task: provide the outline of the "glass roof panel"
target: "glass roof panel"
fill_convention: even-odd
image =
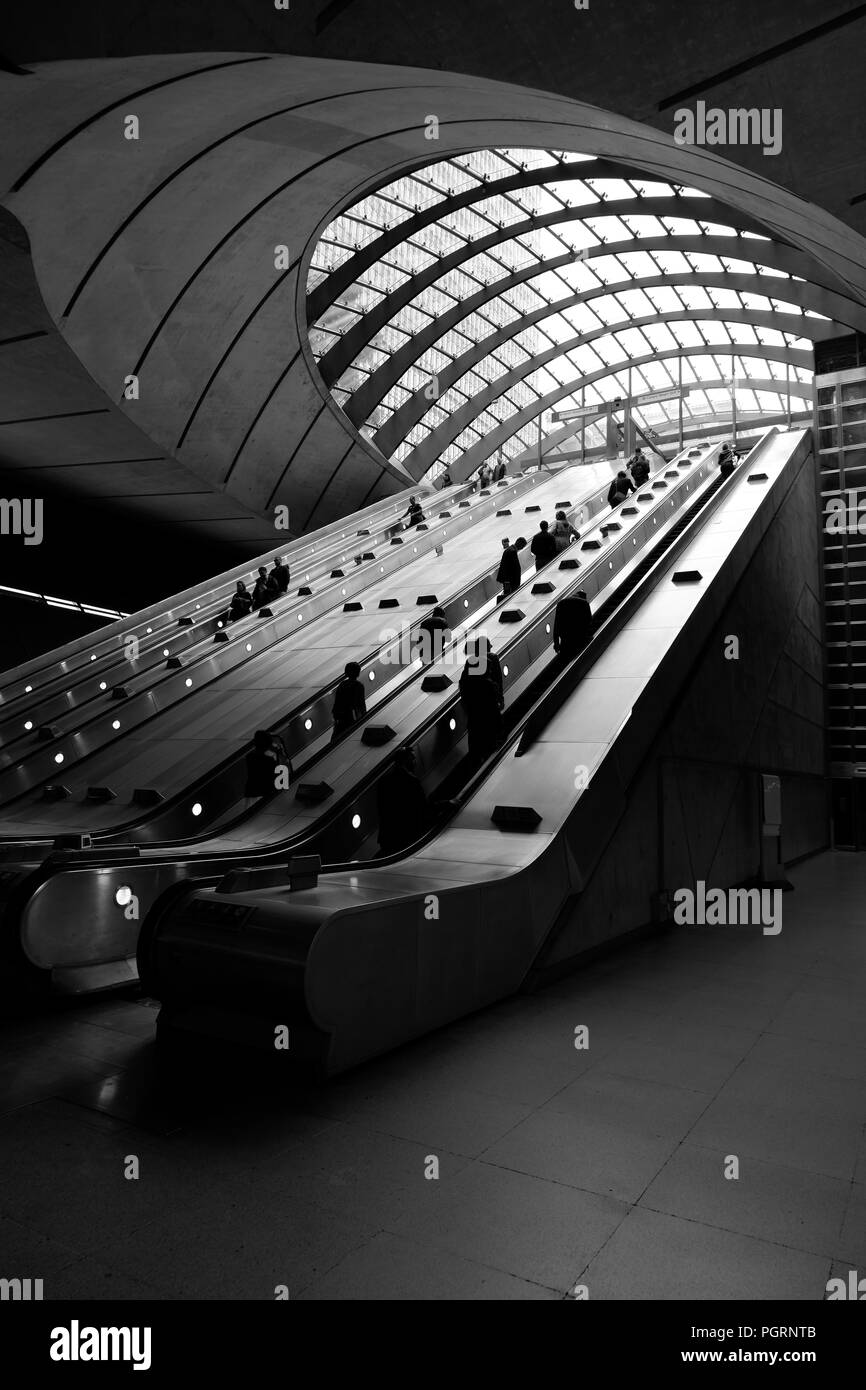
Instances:
[[[313,252],[306,286],[319,305],[308,337],[315,359],[329,358],[335,402],[348,408],[356,390],[368,388],[371,406],[360,428],[370,438],[391,420],[388,456],[409,461],[413,446],[435,435],[437,466],[459,460],[464,447],[479,447],[501,421],[515,421],[504,451],[517,454],[536,439],[535,419],[518,425],[519,411],[538,412],[547,400],[602,401],[627,390],[629,362],[635,394],[676,383],[681,361],[683,380],[697,389],[682,404],[687,419],[730,412],[730,378],[736,374],[738,407],[753,416],[786,410],[786,372],[797,389],[811,395],[812,372],[764,356],[812,345],[810,324],[827,319],[810,306],[808,281],[802,306],[769,292],[791,274],[772,265],[772,250],[761,250],[764,261],[676,247],[676,238],[724,238],[738,251],[772,247],[771,237],[738,228],[736,213],[716,212],[717,221],[700,219],[702,191],[631,173],[611,173],[612,160],[541,148],[503,147],[450,156],[394,179],[334,218]],[[642,407],[643,420],[662,428],[679,417],[678,400]],[[785,315],[790,329],[748,323],[749,313]],[[422,390],[434,375],[444,375],[448,386],[434,403]],[[723,281],[725,274],[750,276],[760,290],[738,290]],[[639,210],[643,199],[669,199],[670,211]],[[779,390],[749,388],[748,381],[779,383]],[[562,177],[568,166],[580,168],[581,178]],[[547,226],[526,225],[537,216],[551,218]],[[495,395],[496,385],[510,374],[506,392]],[[510,334],[491,350],[485,344],[504,333]],[[642,284],[671,277],[675,284]]]

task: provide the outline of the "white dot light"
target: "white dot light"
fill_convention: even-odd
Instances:
[[[148,627],[146,630],[146,634],[148,635],[152,634],[152,627]]]
[[[101,682],[100,681],[99,688],[101,691],[105,691],[107,689],[107,685],[105,681]]]
[[[551,631],[550,624],[546,624],[546,625],[545,629],[547,634],[549,635]]]
[[[131,887],[124,885],[118,888],[115,893],[115,901],[118,906],[125,907],[131,902],[133,896]]]
[[[31,685],[27,685],[26,687],[25,685],[25,693],[31,693],[33,688]]]
[[[449,721],[449,727],[451,731],[456,731],[456,721],[453,717]]]
[[[55,763],[60,764],[64,761],[64,753],[57,753],[54,757]]]
[[[112,727],[115,731],[120,729],[120,721],[115,719],[112,723]]]
[[[352,827],[357,830],[361,824],[361,819],[360,815],[356,814],[352,817]]]
[[[201,816],[203,808],[201,803],[197,802],[192,805],[192,815],[196,817]]]
[[[297,618],[298,622],[303,620],[303,616],[302,612],[297,614]]]
[[[96,660],[96,656],[97,655],[93,654],[90,657],[91,662]]]
[[[304,726],[307,731],[312,730],[313,724],[311,719],[306,719],[304,725]]]
[[[25,730],[30,731],[33,727],[33,721],[27,720],[24,725]]]
[[[247,643],[246,645],[246,649],[247,653],[252,651],[252,647],[251,643]]]
[[[191,688],[193,683],[191,678],[187,678],[185,681],[185,685],[187,688]]]
[[[168,648],[164,648],[163,651],[163,655],[167,657],[170,653]]]
[[[507,676],[509,673],[509,669],[507,665],[506,664],[503,668],[503,675]]]

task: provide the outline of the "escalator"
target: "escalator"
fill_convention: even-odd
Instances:
[[[274,1027],[290,1026],[295,1057],[332,1073],[520,988],[567,904],[579,898],[620,816],[631,776],[657,735],[690,667],[692,645],[716,616],[762,533],[785,499],[809,448],[804,436],[769,433],[727,484],[713,476],[697,503],[690,498],[657,543],[648,542],[622,570],[616,597],[602,592],[595,635],[584,654],[563,671],[527,669],[525,688],[511,704],[512,726],[504,748],[460,790],[452,817],[423,842],[391,860],[368,865],[348,856],[319,872],[306,854],[283,866],[245,867],[208,888],[178,883],[158,901],[142,928],[139,959],[144,986],[162,1002],[160,1033],[241,1041],[273,1050]]]
[[[62,989],[78,990],[129,977],[139,921],[162,891],[187,877],[221,876],[230,868],[255,861],[284,866],[289,852],[311,852],[333,859],[359,853],[374,823],[377,785],[399,741],[413,740],[431,785],[447,777],[461,760],[466,728],[455,685],[463,654],[432,667],[410,671],[364,728],[344,743],[324,750],[315,770],[302,768],[295,796],[284,806],[280,798],[241,820],[227,823],[216,836],[154,847],[117,845],[81,851],[60,850],[31,870],[23,869],[0,885],[2,946],[8,975],[19,981],[22,967]],[[584,562],[569,553],[556,566],[558,580],[531,574],[520,593],[497,610],[489,571],[473,586],[474,622],[486,612],[496,616],[508,641],[502,651],[508,698],[516,700],[547,662],[555,600],[580,584],[595,597],[632,568],[642,547],[665,529],[698,488],[707,486],[713,465],[713,455],[685,459],[646,489],[638,502],[603,523],[576,546]],[[577,512],[597,514],[606,507],[606,485],[586,497]],[[544,479],[532,497],[561,501],[562,479]],[[471,601],[459,593],[453,598],[458,612]],[[393,727],[390,738],[381,739],[383,717]]]

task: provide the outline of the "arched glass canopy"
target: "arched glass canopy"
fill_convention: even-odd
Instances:
[[[810,409],[812,391],[812,347],[815,339],[845,330],[826,311],[834,308],[833,292],[809,279],[809,264],[797,248],[768,236],[766,229],[698,190],[655,180],[607,159],[547,149],[498,148],[456,155],[406,174],[362,199],[331,222],[315,249],[306,286],[310,346],[335,400],[362,435],[416,478],[432,482],[446,465],[461,474],[499,452],[511,459],[534,448],[543,414],[678,387],[682,373],[684,426],[706,429],[731,420],[733,394],[739,420],[757,423]],[[637,408],[637,424],[663,437],[679,424],[678,398]],[[587,429],[586,447],[604,442],[599,424]]]

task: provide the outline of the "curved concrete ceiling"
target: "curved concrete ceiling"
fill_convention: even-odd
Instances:
[[[841,302],[866,305],[866,242],[825,212],[700,147],[678,147],[669,136],[571,100],[443,72],[256,55],[212,54],[46,64],[27,78],[0,78],[2,117],[16,128],[0,159],[4,203],[26,227],[41,293],[64,338],[98,384],[133,425],[210,488],[263,515],[280,502],[290,507],[292,530],[307,529],[407,484],[409,477],[360,436],[335,404],[314,363],[306,332],[306,275],[319,236],[334,216],[383,182],[431,162],[428,116],[439,121],[435,155],[514,145],[579,152],[622,163],[646,176],[702,190],[747,225],[760,224],[768,236],[814,267],[808,278]],[[138,377],[139,399],[123,399],[124,379]],[[138,121],[138,139],[125,139],[131,115]]]

